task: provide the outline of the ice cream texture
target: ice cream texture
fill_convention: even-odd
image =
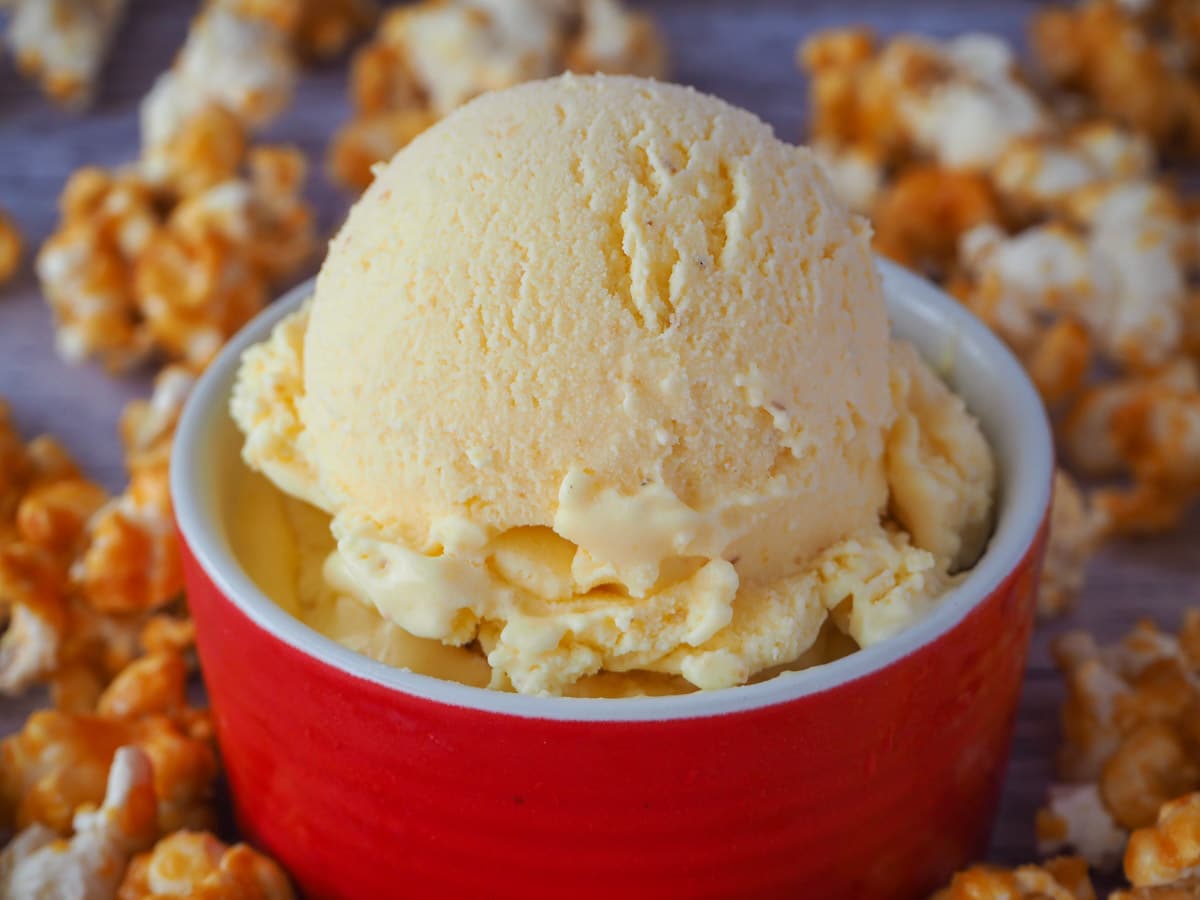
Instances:
[[[374,638],[336,637],[372,655],[404,666],[392,645],[414,637],[464,649],[486,663],[490,686],[534,694],[563,694],[599,673],[649,673],[704,688],[728,687],[804,657],[831,622],[861,645],[885,639],[924,613],[987,541],[995,479],[992,455],[973,417],[909,346],[892,342],[866,223],[839,203],[810,151],[782,142],[755,116],[687,88],[631,78],[566,76],[480,97],[424,133],[384,166],[333,242],[310,301],[243,357],[231,409],[246,438],[242,457],[284,492],[326,513],[331,534],[308,605],[353,602],[370,611]],[[395,642],[374,632],[395,625]]]

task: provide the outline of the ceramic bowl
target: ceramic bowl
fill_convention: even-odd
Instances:
[[[309,897],[659,898],[698,897],[906,898],[922,896],[985,849],[1005,769],[1030,631],[1051,490],[1053,448],[1039,398],[1015,358],[978,320],[931,285],[891,264],[880,262],[894,333],[917,344],[977,415],[997,455],[1000,476],[997,527],[982,560],[923,620],[890,639],[832,663],[749,686],[673,697],[601,700],[532,697],[488,691],[391,668],[354,653],[304,626],[261,593],[236,561],[225,526],[239,510],[234,478],[241,439],[227,411],[239,357],[310,292],[305,284],[269,308],[234,339],[197,384],[179,426],[172,466],[172,489],[184,550],[188,596],[237,820],[246,837],[278,858]]]

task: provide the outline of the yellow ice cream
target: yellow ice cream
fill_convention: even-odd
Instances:
[[[595,673],[650,672],[709,689],[733,685],[804,656],[829,618],[862,645],[889,636],[923,613],[986,539],[994,478],[991,456],[974,420],[909,347],[892,346],[865,223],[840,205],[809,151],[783,143],[754,116],[688,89],[630,78],[564,77],[481,97],[423,134],[384,167],[331,246],[311,303],[244,356],[232,410],[247,438],[243,457],[285,492],[327,512],[334,543],[320,563],[322,595],[361,604],[403,634],[469,649],[490,666],[490,685],[530,693],[567,693]],[[377,640],[363,652],[405,664]]]

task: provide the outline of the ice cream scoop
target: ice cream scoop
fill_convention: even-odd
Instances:
[[[595,672],[677,673],[701,688],[728,687],[804,654],[829,615],[861,644],[883,639],[922,613],[986,538],[994,479],[990,453],[973,419],[913,351],[893,348],[866,224],[839,203],[810,151],[782,142],[755,116],[687,88],[631,78],[566,76],[478,98],[420,136],[381,170],[330,247],[311,303],[245,356],[232,404],[246,439],[244,458],[282,488],[331,514],[336,548],[323,563],[325,582],[415,636],[481,649],[493,671],[492,687],[556,694]]]

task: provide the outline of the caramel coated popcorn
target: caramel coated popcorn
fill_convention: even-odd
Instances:
[[[285,148],[257,148],[239,163],[239,173],[230,177],[218,167],[215,183],[193,194],[181,194],[150,179],[143,167],[132,166],[110,172],[93,168],[81,169],[68,181],[60,201],[62,223],[38,254],[37,269],[44,293],[56,316],[58,351],[72,362],[94,356],[114,370],[123,370],[153,356],[184,362],[195,370],[204,367],[228,337],[257,312],[268,299],[271,287],[292,274],[306,261],[315,243],[311,210],[299,195],[306,167],[298,151]]]
[[[148,852],[137,856],[130,865],[116,895],[117,900],[148,900],[154,898],[190,898],[194,900],[290,900],[295,896],[286,875],[272,860],[244,844],[229,847],[208,833],[181,831],[162,839]]]
[[[329,170],[342,184],[361,189],[370,182],[372,165],[386,159],[433,122],[476,95],[567,70],[662,76],[666,62],[662,43],[649,17],[628,11],[616,0],[565,0],[557,3],[517,0],[503,4],[488,0],[427,0],[422,3],[389,11],[381,20],[373,40],[356,54],[352,68],[351,99],[356,115],[334,138],[329,149]]]
[[[904,265],[940,280],[953,270],[961,237],[977,226],[1000,221],[1001,211],[992,186],[986,178],[975,172],[947,169],[934,165],[915,165],[904,170],[890,185],[879,191],[872,208],[876,247],[881,253]]]
[[[1030,43],[1043,70],[1060,87],[1083,97],[1092,108],[1147,135],[1163,151],[1191,156],[1200,155],[1200,80],[1195,63],[1200,51],[1200,9],[1191,0],[1150,0],[1134,3],[1111,0],[1083,0],[1071,8],[1054,7],[1038,12],[1031,22]]]
[[[1065,857],[1051,860],[1041,866],[1028,865],[1011,870],[990,866],[976,866],[955,875],[949,886],[934,894],[932,900],[1095,900],[1096,896],[1084,860],[1072,857]]]
[[[1003,148],[1016,137],[1039,134],[1049,126],[1049,114],[1037,96],[1022,82],[1011,49],[998,38],[974,33],[943,41],[909,35],[897,37],[879,46],[870,32],[862,28],[825,31],[809,39],[801,47],[797,58],[810,75],[811,137],[839,147],[870,147],[894,165],[920,155],[950,169],[985,169],[994,164]]]
[[[286,31],[271,15],[272,10],[244,0],[210,0],[195,19],[171,69],[161,75],[142,102],[140,111],[143,151],[153,157],[159,149],[176,140],[192,118],[215,106],[221,108],[247,130],[259,128],[277,116],[290,102],[296,79],[296,62]]]
[[[127,0],[2,0],[0,7],[11,8],[6,41],[21,72],[38,83],[46,94],[62,105],[77,108],[87,105],[92,99],[99,73],[106,59],[113,38],[126,9]]]
[[[121,430],[131,482],[123,494],[100,510],[89,524],[87,549],[78,561],[73,572],[85,601],[97,612],[123,614],[159,609],[182,591],[182,575],[169,490],[169,460],[175,425],[194,380],[188,371],[175,365],[159,372],[151,399],[129,403],[121,419]]]
[[[1113,863],[1116,829],[1122,834],[1153,825],[1163,805],[1200,787],[1200,609],[1186,612],[1178,635],[1162,632],[1150,622],[1142,622],[1117,644],[1101,648],[1087,633],[1073,632],[1060,639],[1054,646],[1055,658],[1066,679],[1067,697],[1062,713],[1064,741],[1058,760],[1059,775],[1069,786],[1054,789],[1049,805],[1039,817],[1039,838],[1046,853],[1071,845],[1099,866]]]
[[[60,662],[73,615],[69,598],[69,572],[71,561],[82,547],[87,523],[107,497],[100,487],[82,476],[64,449],[45,435],[25,444],[15,430],[5,404],[0,399],[0,622],[5,625],[0,641],[0,692],[14,695],[51,674]]]
[[[182,581],[168,488],[168,464],[175,423],[194,377],[178,366],[160,372],[152,398],[129,404],[121,421],[131,482],[125,493],[110,499],[101,488],[81,475],[65,450],[45,435],[24,445],[0,403],[0,613],[5,629],[0,640],[0,691],[14,695],[36,683],[49,682],[57,708],[79,712],[93,711],[110,681],[143,652],[186,653],[193,637],[189,621],[163,610],[181,594]]]
[[[20,732],[0,742],[0,821],[23,829],[37,822],[61,835],[68,834],[73,816],[84,806],[101,802],[106,775],[119,746],[137,746],[152,762],[160,835],[181,828],[210,828],[214,815],[212,799],[217,766],[208,714],[187,706],[180,679],[164,678],[156,668],[162,661],[151,656],[152,664],[142,663],[125,677],[101,703],[106,713],[70,713],[48,710],[33,713]]]
[[[102,898],[114,896],[130,856],[150,845],[157,833],[155,794],[151,759],[134,746],[124,746],[114,752],[101,802],[97,805],[83,806],[74,815],[70,825],[71,835],[64,840],[57,831],[41,824],[30,825],[13,839],[0,855],[0,896],[12,898],[46,898],[55,897]]]
[[[1095,494],[1095,502],[1117,530],[1132,532],[1156,531],[1176,524],[1200,491],[1200,367],[1190,360],[1180,359],[1170,365],[1146,374],[1116,379],[1087,390],[1069,412],[1062,430],[1065,450],[1075,467],[1094,476],[1132,476],[1130,486],[1104,489]]]
[[[1125,872],[1133,886],[1157,888],[1166,893],[1166,889],[1192,890],[1194,897],[1200,890],[1200,793],[1192,793],[1162,805],[1155,824],[1137,831],[1131,836],[1125,859]]]

